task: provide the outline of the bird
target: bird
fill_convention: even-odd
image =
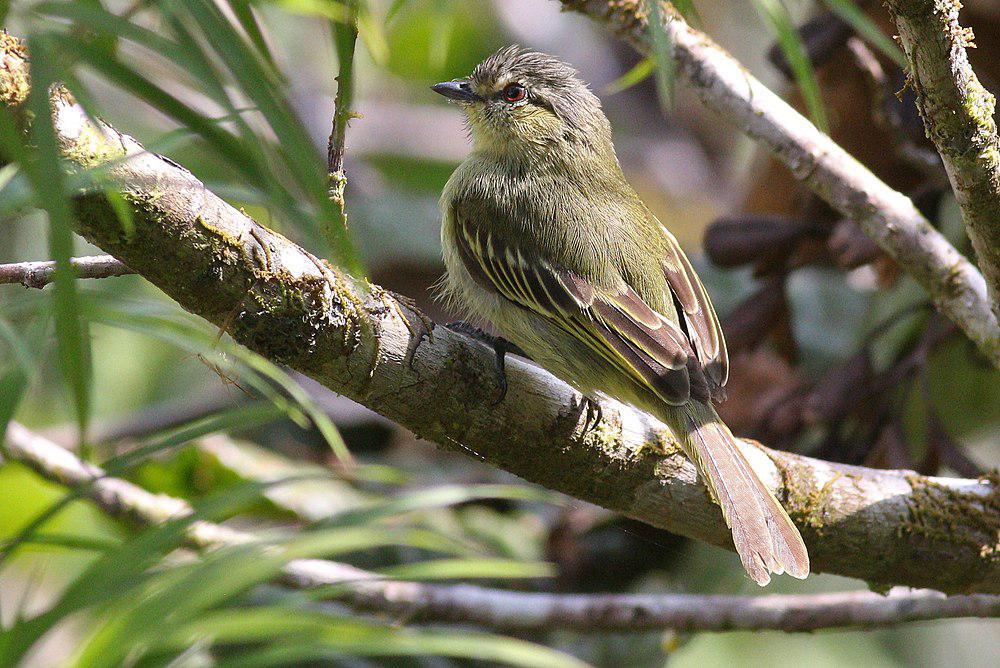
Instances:
[[[798,529],[743,455],[737,441],[712,404],[724,399],[729,365],[723,332],[709,295],[674,236],[645,205],[624,176],[612,140],[611,127],[600,102],[574,68],[552,56],[511,45],[482,60],[469,76],[431,86],[463,110],[473,149],[448,180],[441,196],[441,242],[446,272],[439,289],[444,300],[490,326],[539,364],[595,403],[605,395],[650,414],[664,424],[670,439],[694,464],[731,531],[734,545],[748,576],[763,587],[774,573],[806,578],[810,559]]]

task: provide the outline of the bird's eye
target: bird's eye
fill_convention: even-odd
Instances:
[[[504,99],[508,102],[514,103],[522,101],[527,97],[527,91],[525,87],[519,84],[514,83],[506,86],[503,90],[502,94]]]

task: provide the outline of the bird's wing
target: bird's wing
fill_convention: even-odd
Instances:
[[[674,237],[663,225],[659,225],[668,245],[668,252],[662,264],[667,281],[679,307],[679,314],[684,317],[687,331],[700,363],[712,385],[719,388],[726,384],[728,377],[728,355],[721,325],[706,289]]]
[[[482,286],[522,307],[549,318],[568,333],[583,342],[617,369],[670,404],[681,405],[692,397],[706,401],[710,393],[699,361],[688,338],[678,324],[649,307],[635,291],[623,281],[614,289],[601,289],[576,273],[540,258],[527,256],[523,250],[463,218],[461,210],[454,210],[455,239],[461,259],[472,277]]]

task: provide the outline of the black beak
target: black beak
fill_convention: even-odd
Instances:
[[[469,82],[460,80],[444,82],[433,85],[431,89],[449,99],[461,102],[471,102],[479,99],[479,97],[473,90]]]

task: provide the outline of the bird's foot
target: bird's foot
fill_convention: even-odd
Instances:
[[[582,434],[585,435],[596,429],[603,419],[603,410],[601,405],[598,401],[587,396],[583,396],[585,412],[584,422]]]
[[[492,335],[475,326],[463,321],[456,321],[445,325],[448,329],[468,336],[491,346],[494,352],[494,368],[497,376],[500,389],[498,397],[494,400],[493,405],[499,405],[506,396],[508,389],[505,361],[505,357],[508,352],[530,359],[524,351],[516,345],[501,337]]]

